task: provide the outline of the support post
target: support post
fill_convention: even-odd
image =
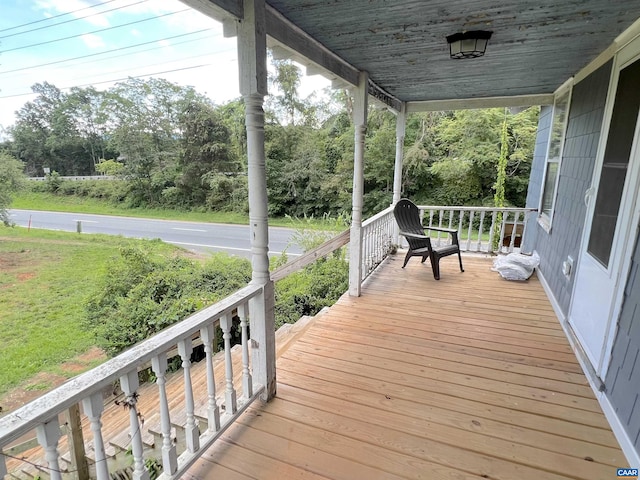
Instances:
[[[108,470],[103,437],[102,436],[102,425],[101,418],[104,410],[104,406],[102,392],[99,392],[83,399],[83,408],[85,413],[89,419],[93,437],[95,460],[95,470],[97,480],[109,480],[110,476]]]
[[[61,435],[60,432],[60,428],[57,417],[48,422],[38,425],[36,432],[38,441],[44,450],[48,468],[49,476],[51,480],[62,480],[62,477],[59,462],[58,442]]]
[[[274,290],[269,271],[268,244],[268,214],[264,136],[264,120],[263,99],[267,92],[267,71],[265,5],[265,0],[244,0],[244,19],[238,22],[238,57],[240,81],[240,91],[245,103],[245,119],[247,134],[249,212],[252,258],[252,283],[263,286],[263,294],[250,300],[250,321],[254,380],[265,387],[261,400],[269,401],[276,394],[275,347]]]
[[[67,437],[70,451],[71,463],[71,470],[75,472],[74,477],[78,480],[89,480],[89,468],[86,456],[80,414],[80,408],[78,403],[69,408],[67,414],[69,427]]]
[[[402,101],[401,110],[397,113],[396,120],[396,148],[394,170],[393,194],[392,207],[400,200],[402,191],[402,178],[403,164],[404,144],[406,125],[406,103]],[[393,240],[396,245],[400,245],[400,239],[398,226],[396,222],[393,223]]]
[[[352,220],[350,234],[349,296],[360,296],[361,292],[362,268],[362,217],[364,186],[364,155],[368,102],[368,74],[360,71],[358,87],[354,89],[354,105],[353,109],[355,136],[352,206]]]

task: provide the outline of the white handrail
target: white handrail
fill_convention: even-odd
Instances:
[[[138,370],[143,365],[153,362],[156,373],[163,370],[157,365],[166,365],[165,353],[177,345],[182,357],[183,365],[188,365],[192,339],[206,333],[203,339],[210,349],[213,340],[212,327],[222,319],[228,319],[238,310],[244,319],[247,313],[253,327],[250,309],[251,301],[259,300],[265,290],[262,285],[249,285],[217,303],[191,315],[184,320],[164,330],[95,368],[82,374],[0,419],[0,452],[16,440],[35,430],[40,444],[44,449],[52,478],[60,478],[58,443],[60,435],[58,417],[72,406],[83,403],[86,414],[90,417],[96,446],[103,445],[100,417],[102,413],[101,403],[103,391],[119,380],[126,397],[122,403],[131,410],[131,436],[134,441],[133,455],[136,472],[144,477],[140,428],[135,414],[138,395]],[[242,396],[237,405],[226,405],[224,420],[217,425],[211,425],[201,436],[193,425],[193,405],[188,406],[187,414],[194,436],[187,451],[178,457],[174,454],[172,472],[164,472],[162,478],[176,478],[197,460],[207,446],[220,435],[246,407],[263,392],[263,385],[250,385],[250,379],[245,373]],[[244,368],[247,368],[249,341],[243,333],[242,351]],[[192,396],[188,367],[185,371],[185,396]],[[100,480],[107,479],[107,468],[101,468],[96,471]],[[106,460],[103,446],[101,451],[96,451],[96,459]],[[170,412],[164,410],[161,401],[157,413],[167,417]],[[5,471],[4,455],[0,455],[0,473]],[[157,382],[162,394],[164,387],[164,377],[160,374],[161,381]],[[230,361],[230,352],[225,355],[225,361]],[[214,391],[213,386],[209,386],[208,392]],[[211,361],[211,356],[207,354],[207,361]],[[230,349],[229,341],[225,346]]]

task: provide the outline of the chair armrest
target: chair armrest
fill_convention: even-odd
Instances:
[[[459,232],[455,229],[450,229],[446,228],[434,227],[423,226],[424,229],[427,230],[431,230],[436,231],[453,234]]]

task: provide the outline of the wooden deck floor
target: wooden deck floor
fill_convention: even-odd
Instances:
[[[399,254],[372,275],[360,298],[343,297],[331,310],[314,321],[307,331],[281,354],[277,362],[278,395],[270,404],[253,406],[189,472],[188,479],[479,479],[530,480],[553,479],[614,479],[616,468],[627,463],[573,354],[539,282],[535,277],[525,283],[507,282],[490,270],[491,260],[464,257],[466,273],[460,273],[454,260],[442,262],[442,281],[434,282],[430,268],[414,259],[403,271]]]

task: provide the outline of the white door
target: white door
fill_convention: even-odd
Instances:
[[[609,132],[595,168],[592,192],[598,193],[584,197],[587,204],[587,219],[576,272],[575,286],[569,313],[569,322],[600,379],[604,377],[609,361],[615,326],[620,310],[624,285],[628,271],[630,251],[629,243],[635,240],[637,229],[637,207],[638,177],[640,161],[638,144],[640,135],[640,124],[638,115],[640,107],[640,60],[632,59],[623,64],[619,57],[615,67],[614,83],[618,87],[609,90],[614,105],[608,107],[608,121],[603,124]]]

